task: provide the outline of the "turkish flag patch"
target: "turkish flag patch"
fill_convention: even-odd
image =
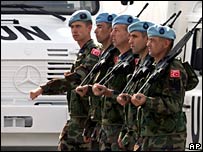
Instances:
[[[180,70],[171,70],[170,73],[170,77],[173,78],[180,78]]]
[[[114,56],[114,62],[115,64],[118,63],[119,56],[118,58],[118,56]]]
[[[135,64],[136,66],[139,62],[139,58],[135,58]]]
[[[100,50],[93,48],[91,52],[91,54],[95,55],[96,56],[100,56],[101,52]]]

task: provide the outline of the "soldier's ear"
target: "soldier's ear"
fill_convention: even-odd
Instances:
[[[91,25],[87,25],[89,26],[87,27],[89,32],[91,32],[92,28],[92,24],[89,24]]]

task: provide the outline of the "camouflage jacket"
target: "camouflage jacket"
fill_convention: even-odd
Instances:
[[[129,128],[127,129],[132,130],[136,132],[137,134],[138,132],[138,127],[139,127],[137,116],[137,107],[135,107],[131,102],[129,103],[128,103],[125,109],[126,120],[125,125]],[[141,86],[140,84],[139,86],[140,83],[143,84],[145,80],[145,79],[150,73],[151,72],[147,72],[146,75],[145,75],[141,78],[135,81],[132,80],[131,82],[125,90],[126,90],[125,92],[131,95],[133,95],[133,94],[138,92]],[[141,61],[140,59],[136,65],[134,72],[136,72],[145,61],[148,57],[148,55]],[[151,71],[153,70],[154,66],[150,66],[152,69],[148,70]]]
[[[106,60],[105,64],[94,76],[94,78],[92,84],[97,83],[103,78],[110,67],[113,67],[119,55],[119,50],[112,45],[111,45],[102,53],[101,58],[104,57],[108,52],[113,50],[113,52],[110,57]],[[101,121],[101,105],[103,98],[101,97],[96,96],[93,94],[91,88],[90,90],[89,88],[88,93],[90,97],[89,100],[90,106],[89,113],[89,117],[90,117],[92,121]]]
[[[70,92],[70,90],[75,89],[81,82],[94,65],[98,61],[101,51],[96,49],[97,48],[98,48],[95,44],[91,38],[80,50],[77,56],[77,58],[75,63],[73,66],[70,74],[64,78],[57,79],[53,79],[48,82],[44,85],[39,86],[43,89],[43,93],[42,94],[50,95],[57,94],[62,94],[65,92]]]
[[[174,59],[169,65],[167,69],[164,72],[158,79],[153,82],[150,88],[146,90],[144,88],[145,95],[147,96],[146,101],[144,105],[142,105],[140,122],[141,126],[141,136],[152,136],[169,135],[181,133],[186,131],[186,118],[185,114],[182,110],[185,94],[188,76],[181,62],[181,61]],[[142,86],[143,82],[138,85]],[[155,69],[156,71],[156,66]]]
[[[112,97],[105,97],[102,103],[102,124],[105,125],[121,125],[124,123],[124,119],[123,106],[122,106],[117,102],[115,97],[114,96]],[[135,67],[135,61],[133,60],[131,64],[130,62],[130,67],[128,71],[121,71],[120,73],[116,73],[112,79],[107,83],[107,87],[110,89],[115,90],[118,92],[121,92],[124,88],[127,82],[126,76],[134,71]],[[132,55],[132,51],[130,50],[125,53],[119,56],[119,61],[117,62],[123,61],[127,58]],[[114,67],[116,65],[115,63]]]

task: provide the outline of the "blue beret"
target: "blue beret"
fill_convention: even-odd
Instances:
[[[99,14],[96,18],[96,24],[102,22],[112,23],[113,19],[117,16],[116,14],[103,13]]]
[[[135,22],[128,26],[128,32],[130,33],[134,31],[147,32],[147,29],[152,26],[154,25],[154,23],[145,21],[137,21],[139,22]]]
[[[147,31],[148,37],[156,36],[170,39],[175,40],[176,36],[176,35],[173,29],[167,26],[155,25],[153,26],[151,26]]]
[[[115,18],[114,19],[112,22],[112,27],[117,24],[123,24],[130,25],[131,23],[139,21],[139,19],[130,15],[121,15],[119,16],[118,16]]]
[[[73,22],[78,21],[82,21],[84,22],[88,21],[92,21],[92,18],[90,12],[86,10],[79,10],[75,12],[71,15],[71,17],[69,21],[69,27]]]

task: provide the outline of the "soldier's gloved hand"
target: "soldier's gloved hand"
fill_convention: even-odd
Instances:
[[[31,90],[29,94],[31,99],[33,100],[39,96],[41,93],[42,95],[43,89],[40,87],[34,90]]]
[[[128,103],[130,102],[132,96],[126,93],[122,93],[117,96],[117,101],[120,105],[124,106]]]
[[[99,96],[100,96],[104,95],[107,90],[107,87],[103,85],[101,85],[97,83],[95,83],[92,88],[92,90],[94,94],[94,95]]]
[[[82,97],[86,95],[88,90],[88,85],[83,85],[85,86],[80,86],[76,87],[75,92],[76,90],[76,93],[80,95]]]
[[[143,105],[146,101],[146,96],[145,95],[141,93],[136,93],[138,94],[134,94],[131,99],[131,102],[137,107]]]

